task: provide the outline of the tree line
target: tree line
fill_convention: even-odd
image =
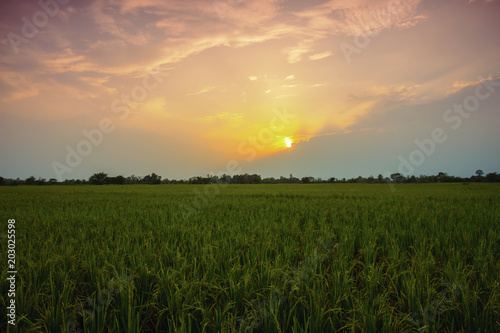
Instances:
[[[325,179],[310,177],[304,177],[298,178],[291,175],[287,177],[282,176],[278,178],[271,177],[263,178],[257,174],[241,174],[232,176],[225,174],[221,176],[214,175],[198,176],[180,180],[163,178],[155,173],[141,177],[133,175],[126,177],[121,175],[115,176],[110,176],[106,173],[102,172],[96,173],[90,176],[88,180],[82,179],[72,179],[60,181],[54,178],[47,180],[43,178],[36,178],[32,176],[23,180],[18,178],[12,179],[0,177],[0,186],[11,185],[56,185],[60,184],[71,185],[87,184],[96,185],[109,185],[113,184],[117,185],[134,184],[212,184],[216,183],[235,184],[259,184],[300,183],[304,184],[317,183],[369,183],[373,184],[390,183],[433,183],[442,182],[446,183],[459,182],[465,183],[474,182],[500,182],[500,174],[493,172],[485,175],[483,171],[478,169],[472,177],[459,177],[448,175],[447,173],[441,172],[436,175],[405,176],[399,173],[394,173],[389,176],[384,176],[380,174],[376,177],[372,176],[366,177],[356,177],[348,179],[344,178],[340,179],[333,177]]]

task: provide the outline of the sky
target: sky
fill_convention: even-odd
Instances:
[[[348,178],[400,172],[406,175],[447,173],[458,176],[472,176],[478,168],[486,172],[500,172],[500,36],[500,1],[496,0],[348,0],[208,0],[142,0],[46,0],[36,1],[4,0],[0,6],[0,176],[7,178],[86,179],[95,172],[126,176],[156,173],[168,179],[184,179],[200,175],[256,173],[265,177],[300,176]]]

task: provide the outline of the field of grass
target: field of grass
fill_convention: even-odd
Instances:
[[[265,332],[500,332],[500,184],[437,184],[397,185],[392,192],[388,185],[348,184],[299,184],[294,185],[230,185],[208,200],[202,209],[185,219],[179,207],[194,201],[193,189],[204,191],[203,185],[66,186],[0,187],[1,246],[0,331],[39,332]],[[16,287],[17,321],[15,329],[6,322],[7,289],[7,219],[16,219],[17,282]]]

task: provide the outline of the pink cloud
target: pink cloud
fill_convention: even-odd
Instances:
[[[411,0],[407,1],[397,0],[380,0],[376,1],[360,0],[353,1],[332,1],[301,12],[294,13],[297,17],[302,18],[307,20],[310,27],[315,30],[329,30],[331,33],[352,35],[369,34],[377,32],[384,29],[399,28],[407,28],[413,26],[426,17],[422,15],[418,15],[418,7],[422,0]]]

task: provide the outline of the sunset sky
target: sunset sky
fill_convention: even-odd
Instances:
[[[67,179],[87,178],[95,172],[142,176],[154,172],[168,179],[220,173],[258,173],[265,177],[284,175],[346,178],[399,172],[417,175],[444,172],[459,176],[471,176],[477,169],[500,173],[500,1],[437,0],[349,0],[313,1],[285,0],[169,0],[39,1],[4,0],[0,6],[0,177],[15,178],[37,177]]]

